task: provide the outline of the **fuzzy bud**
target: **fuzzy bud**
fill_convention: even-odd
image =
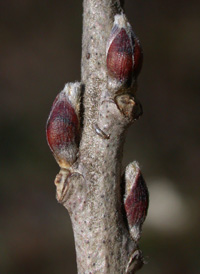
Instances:
[[[46,131],[47,141],[50,148],[56,160],[61,168],[67,168],[72,165],[75,161],[77,157],[78,147],[80,136],[79,110],[79,106],[81,87],[81,83],[75,82],[77,83],[70,83],[66,84],[64,88],[57,96],[53,104],[49,117],[47,121]]]
[[[114,18],[113,28],[112,28],[110,36],[107,45],[106,55],[107,57],[107,67],[110,77],[115,79],[119,82],[124,86],[130,87],[134,81],[132,80],[136,79],[141,69],[143,57],[142,50],[140,43],[133,31],[132,28],[124,14],[117,14]]]
[[[146,218],[148,209],[149,201],[149,195],[147,187],[142,175],[139,167],[137,162],[133,162],[128,165],[125,172],[125,191],[124,204],[130,233],[133,239],[137,242],[139,239],[141,235],[142,229],[142,225]]]

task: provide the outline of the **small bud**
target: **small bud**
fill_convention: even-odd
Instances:
[[[125,210],[129,227],[130,233],[133,239],[137,242],[139,239],[141,235],[142,227],[143,222],[144,222],[147,215],[148,208],[149,202],[149,196],[147,187],[142,175],[139,167],[137,162],[133,162],[128,165],[125,172],[125,195],[124,200]]]
[[[143,111],[141,103],[135,98],[129,94],[123,94],[115,97],[115,101],[117,105],[117,106],[121,112],[124,116],[129,118],[133,120],[137,120],[143,113]]]
[[[58,201],[58,202],[62,203],[64,197],[66,193],[68,186],[68,179],[71,175],[71,172],[67,169],[62,169],[62,167],[60,171],[57,175],[54,182],[56,186],[57,191],[56,192],[56,197]]]
[[[139,41],[132,30],[131,26],[127,20],[124,14],[115,15],[113,27],[111,31],[111,34],[108,41],[106,53],[107,57],[107,67],[109,75],[119,81],[124,85],[131,86],[134,78],[135,80],[140,71],[142,64],[142,49]]]
[[[77,156],[80,134],[79,111],[79,103],[80,97],[81,87],[80,83],[70,83],[66,84],[63,90],[57,96],[53,104],[49,117],[47,121],[46,131],[47,141],[49,146],[53,153],[56,160],[61,168],[66,168],[72,165],[75,161]]]
[[[141,269],[141,268],[144,264],[145,263],[144,260],[143,255],[141,251],[142,250],[135,250],[131,255],[129,260],[128,265],[127,265],[125,274],[129,274],[133,273],[132,274],[136,272],[137,270]]]

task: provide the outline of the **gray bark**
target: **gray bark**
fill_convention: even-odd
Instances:
[[[67,172],[62,169],[60,173],[63,177],[62,186],[59,176],[59,181],[60,185],[57,184],[57,199],[68,209],[72,223],[75,241],[78,273],[81,274],[107,273],[114,274],[134,273],[143,263],[142,255],[136,243],[131,237],[123,213],[123,198],[120,186],[122,174],[122,152],[125,134],[127,128],[134,121],[134,113],[138,111],[139,106],[133,102],[129,110],[129,114],[124,116],[115,103],[115,91],[108,87],[108,80],[106,64],[106,45],[113,23],[114,15],[121,12],[121,5],[120,1],[112,0],[84,0],[83,5],[83,31],[82,54],[82,64],[81,64],[83,91],[82,114],[83,126],[78,159],[71,168],[72,175],[68,177]],[[126,99],[123,103],[125,108],[131,99],[129,95],[125,95]],[[60,188],[65,188],[64,194],[59,198]]]

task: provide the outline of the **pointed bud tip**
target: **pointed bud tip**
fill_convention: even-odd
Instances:
[[[81,84],[80,82],[77,82],[73,83],[69,83],[65,84],[63,91],[61,91],[62,94],[66,96],[67,96],[68,99],[71,103],[74,108],[76,108],[79,104],[81,92]]]

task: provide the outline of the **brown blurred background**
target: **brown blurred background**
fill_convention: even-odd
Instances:
[[[57,93],[63,88],[65,83],[80,79],[81,38],[82,20],[82,1],[78,0],[42,0],[0,0],[0,84],[1,96],[0,119],[0,155],[1,159],[0,208],[0,273],[5,274],[55,274],[76,274],[76,268],[73,236],[68,213],[55,199],[54,178],[59,169],[46,143],[45,134],[45,125],[51,105]],[[138,1],[126,0],[125,9],[135,32],[140,38],[144,51],[144,65],[139,80],[138,96],[143,104],[144,116],[130,128],[125,146],[124,165],[135,159],[139,160],[150,191],[150,205],[148,218],[144,226],[141,247],[148,263],[139,273],[160,274],[200,273],[199,217],[200,149],[200,117],[199,113],[200,89],[200,1]]]

